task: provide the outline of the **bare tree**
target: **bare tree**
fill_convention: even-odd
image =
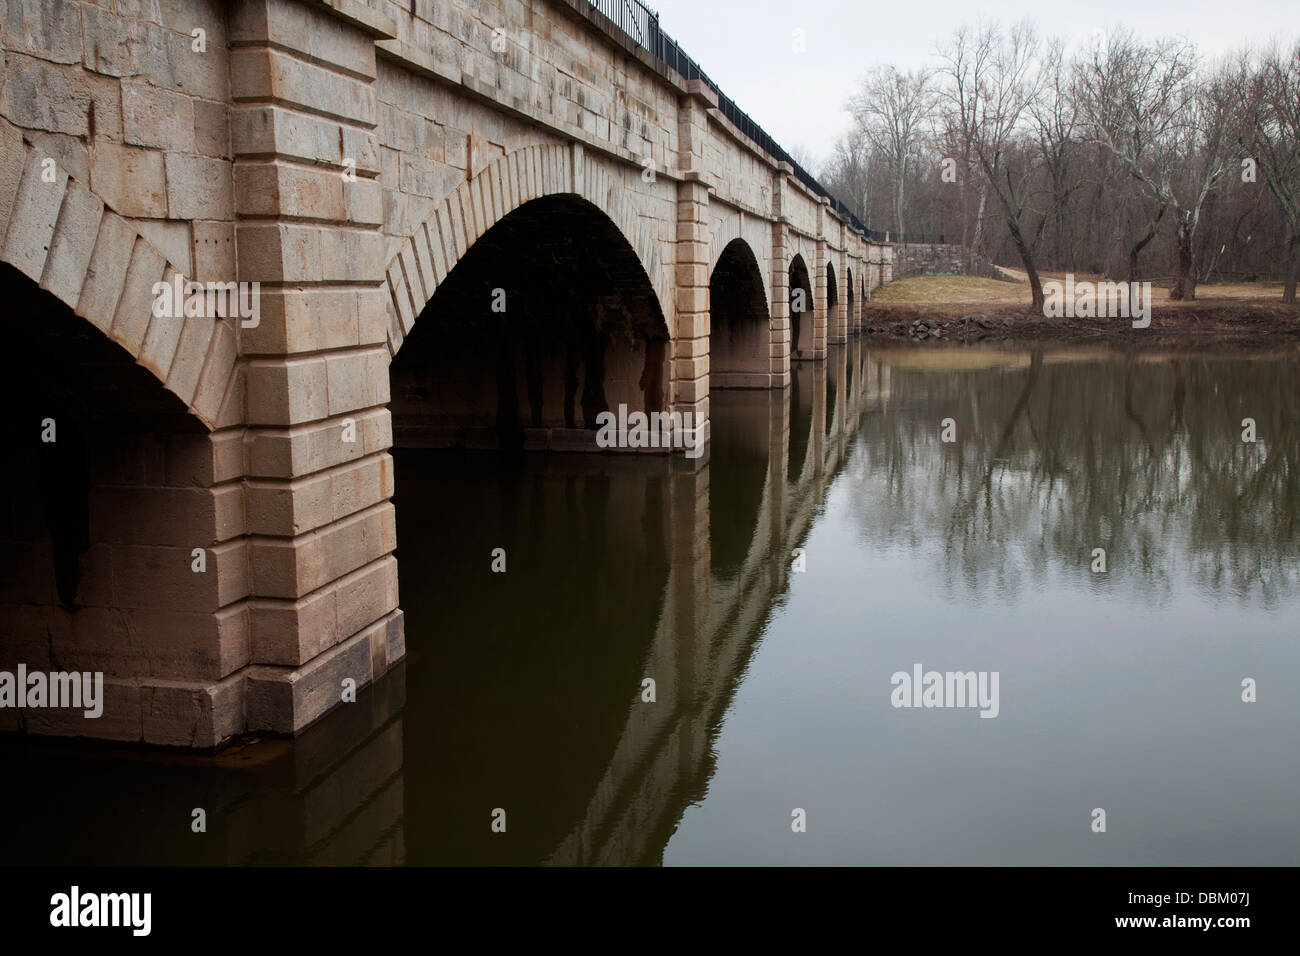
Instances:
[[[791,159],[808,173],[814,177],[818,176],[818,168],[820,164],[812,150],[803,144],[797,144],[786,151]]]
[[[945,83],[942,89],[943,119],[951,139],[969,142],[980,171],[1000,206],[1009,233],[1030,281],[1033,310],[1041,314],[1045,296],[1024,227],[1032,169],[1023,162],[1026,152],[1016,147],[1031,107],[1039,96],[1041,80],[1034,53],[1036,38],[1032,25],[1023,21],[1004,33],[997,24],[981,24],[973,34],[965,25],[956,30],[950,43],[940,49]]]
[[[1122,29],[1109,36],[1104,47],[1099,46],[1079,71],[1079,103],[1088,120],[1090,136],[1110,150],[1153,200],[1147,225],[1130,248],[1130,280],[1136,271],[1137,256],[1154,235],[1166,212],[1174,213],[1178,261],[1171,299],[1194,298],[1196,282],[1194,259],[1196,237],[1205,202],[1228,168],[1231,108],[1227,85],[1218,77],[1203,82],[1198,75],[1195,48],[1180,38],[1144,44]]]
[[[851,98],[849,108],[855,116],[858,128],[874,151],[888,166],[892,173],[895,221],[900,242],[905,234],[905,184],[910,166],[915,162],[922,145],[935,97],[931,85],[931,74],[925,70],[915,70],[904,74],[892,66],[881,66],[871,71],[867,76],[859,93]]]
[[[1077,109],[1072,95],[1070,77],[1062,41],[1055,37],[1046,45],[1042,58],[1042,81],[1039,98],[1029,104],[1034,134],[1050,191],[1048,212],[1039,222],[1039,235],[1049,222],[1053,225],[1054,253],[1052,258],[1058,267],[1070,260],[1065,248],[1068,236],[1066,211],[1071,194],[1083,185],[1083,180],[1072,176],[1071,166],[1076,150]]]
[[[1086,120],[1088,137],[1105,147],[1147,194],[1145,225],[1131,238],[1128,253],[1128,281],[1137,281],[1139,255],[1155,236],[1160,223],[1172,204],[1169,165],[1174,158],[1170,145],[1180,113],[1190,98],[1195,59],[1191,45],[1176,40],[1148,45],[1141,44],[1130,31],[1117,30],[1092,50],[1091,58],[1076,64],[1076,100]]]
[[[1230,167],[1236,107],[1232,93],[1233,84],[1227,71],[1220,71],[1195,85],[1189,105],[1176,129],[1175,148],[1184,161],[1173,165],[1173,202],[1176,218],[1178,269],[1170,297],[1175,300],[1195,298],[1197,275],[1195,264],[1197,234],[1206,202]]]
[[[1252,157],[1256,160],[1270,191],[1278,201],[1287,224],[1284,302],[1295,303],[1297,294],[1297,274],[1300,270],[1300,40],[1287,53],[1275,48],[1267,53],[1255,69],[1249,71],[1244,97],[1246,118],[1243,140]]]
[[[823,169],[823,182],[831,191],[849,204],[864,223],[871,227],[870,191],[869,186],[872,158],[869,146],[860,130],[852,129],[837,139],[832,155]]]

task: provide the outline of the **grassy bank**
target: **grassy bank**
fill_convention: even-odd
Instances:
[[[1204,284],[1198,287],[1195,301],[1170,300],[1168,286],[1154,285],[1151,290],[1152,316],[1150,328],[1134,329],[1128,319],[1046,317],[1030,311],[1030,286],[1023,271],[1003,269],[1013,282],[969,276],[909,277],[876,290],[866,310],[866,333],[877,338],[924,341],[938,339],[958,342],[1028,340],[1096,341],[1110,339],[1139,342],[1197,339],[1258,344],[1300,341],[1300,306],[1281,303],[1281,283]],[[1043,273],[1043,280],[1065,280],[1064,274]],[[1076,275],[1076,281],[1103,279],[1097,276]]]

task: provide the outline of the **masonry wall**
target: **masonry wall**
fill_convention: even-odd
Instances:
[[[948,244],[923,244],[909,243],[894,245],[894,275],[898,278],[910,276],[943,275],[974,275],[989,278],[1006,278],[989,260],[958,245]]]

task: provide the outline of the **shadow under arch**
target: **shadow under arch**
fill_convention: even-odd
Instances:
[[[855,286],[852,268],[846,266],[846,282],[847,300],[846,304],[847,314],[846,330],[851,333],[859,327],[859,316],[855,304]]]
[[[565,453],[598,451],[595,429],[602,411],[664,411],[669,397],[669,333],[654,287],[619,224],[582,196],[569,193],[530,199],[508,212],[469,247],[435,289],[402,340],[390,366],[399,576],[408,652],[424,663],[411,671],[406,721],[430,730],[417,747],[408,742],[404,764],[406,803],[421,810],[407,818],[408,860],[415,863],[533,863],[553,850],[583,811],[607,766],[646,670],[670,576],[672,469],[668,459]],[[489,812],[505,809],[509,840],[491,831]]]
[[[838,329],[838,320],[840,307],[837,280],[833,264],[829,260],[826,265],[826,325],[828,341],[835,335]]]
[[[46,667],[104,672],[108,683],[161,676],[191,681],[205,674],[206,655],[217,651],[197,636],[189,650],[178,649],[172,639],[179,622],[186,621],[189,635],[200,631],[199,615],[216,610],[216,595],[194,585],[188,555],[191,544],[208,547],[215,543],[202,481],[182,465],[211,450],[207,424],[132,353],[13,267],[0,263],[0,290],[9,312],[7,348],[0,357],[0,398],[6,411],[0,431],[7,452],[0,488],[6,506],[0,510],[0,670],[22,662],[34,670]],[[66,723],[38,721],[35,732],[80,735],[89,733],[77,714],[68,714]],[[105,703],[105,720],[131,720],[122,701],[110,693]],[[19,729],[23,725],[11,710],[0,718],[0,729]],[[183,544],[185,561],[167,560]]]
[[[670,379],[669,331],[655,292],[637,256],[614,222],[588,201],[572,194],[531,199],[503,217],[470,247],[436,289],[394,357],[390,369],[395,445],[509,450],[536,449],[597,451],[594,430],[601,412],[666,410]]]
[[[793,360],[815,358],[814,345],[814,303],[812,285],[808,268],[802,256],[797,254],[792,258],[789,268],[789,309],[791,329],[791,356]]]
[[[771,323],[762,274],[752,249],[743,238],[735,238],[725,246],[710,276],[710,356],[709,367],[711,388],[768,388],[771,383]]]

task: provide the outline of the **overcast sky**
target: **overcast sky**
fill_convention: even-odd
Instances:
[[[1029,16],[1043,34],[1062,36],[1071,45],[1091,44],[1093,33],[1121,23],[1146,38],[1178,34],[1192,40],[1207,56],[1217,56],[1248,43],[1300,36],[1300,0],[1063,0],[1036,5],[1023,0],[805,0],[646,0],[647,6],[659,12],[661,25],[726,93],[788,150],[807,149],[819,163],[829,155],[836,139],[850,124],[843,104],[870,67],[888,62],[906,70],[932,62],[935,45],[962,22],[975,23],[978,18],[998,19],[1006,24]],[[805,31],[807,50],[800,55],[791,51],[794,30]]]

